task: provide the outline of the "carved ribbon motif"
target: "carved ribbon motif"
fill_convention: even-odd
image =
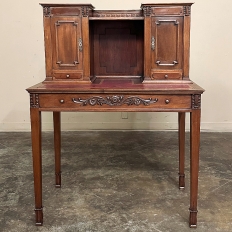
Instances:
[[[143,99],[140,97],[133,96],[125,98],[123,97],[125,96],[118,96],[114,95],[114,96],[101,97],[99,96],[93,97],[86,99],[76,98],[78,99],[73,98],[72,100],[74,103],[81,104],[84,106],[90,105],[93,106],[98,105],[102,106],[103,105],[116,106],[120,106],[125,104],[129,106],[130,105],[136,105],[138,106],[142,104],[146,106],[148,106],[153,103],[155,103],[159,100],[156,98],[152,100],[152,98],[147,99]]]

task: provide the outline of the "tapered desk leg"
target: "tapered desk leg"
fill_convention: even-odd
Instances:
[[[190,206],[189,211],[190,209],[189,226],[192,227],[196,227],[197,225],[197,208],[198,188],[198,181],[199,161],[199,157],[200,137],[200,116],[201,112],[200,109],[195,109],[197,110],[193,110],[190,114]]]
[[[31,128],[32,148],[33,166],[34,180],[34,184],[35,204],[35,209],[36,225],[42,225],[43,223],[43,217],[42,196],[42,164],[41,143],[41,113],[38,108],[32,108],[30,109],[31,119]]]
[[[53,112],[53,116],[54,130],[54,142],[55,160],[55,186],[58,188],[62,187],[61,186],[61,131],[60,112]]]
[[[179,187],[180,189],[184,189],[185,185],[185,175],[184,171],[185,165],[185,112],[179,112],[178,115],[178,123],[179,129],[178,127],[179,139]]]

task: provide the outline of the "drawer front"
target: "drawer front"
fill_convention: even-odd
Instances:
[[[157,71],[157,72],[155,71],[151,73],[151,78],[154,80],[181,80],[182,78],[182,72],[176,71],[167,71],[163,70],[165,71]]]
[[[71,72],[68,71],[64,72],[55,72],[53,73],[53,77],[56,79],[67,79],[65,80],[74,79],[81,79],[82,77],[82,72]]]
[[[117,111],[123,110],[128,111],[137,111],[138,109],[142,111],[149,111],[167,109],[191,109],[191,95],[131,95],[121,94],[117,95],[107,94],[48,94],[40,94],[39,98],[39,102],[40,108],[59,109],[64,109],[82,111],[102,111],[106,110]]]

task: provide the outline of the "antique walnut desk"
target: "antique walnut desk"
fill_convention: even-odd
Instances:
[[[60,112],[118,112],[177,112],[179,123],[179,188],[185,188],[184,160],[185,152],[185,113],[190,111],[190,212],[189,223],[190,227],[197,227],[197,206],[199,155],[200,127],[201,95],[204,90],[189,79],[190,18],[192,3],[182,4],[142,4],[140,10],[115,11],[111,10],[103,11],[95,10],[91,4],[42,4],[44,16],[44,29],[46,64],[46,79],[42,82],[27,89],[30,95],[31,133],[32,141],[36,225],[42,225],[43,221],[42,192],[41,111],[52,111],[54,122],[55,168],[55,187],[61,187],[61,125]]]

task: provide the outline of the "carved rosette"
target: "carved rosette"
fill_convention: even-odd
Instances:
[[[93,97],[86,99],[76,98],[78,99],[73,98],[72,100],[74,103],[81,104],[84,106],[90,105],[91,106],[100,105],[100,106],[104,105],[115,106],[121,106],[125,104],[129,106],[130,105],[134,105],[138,106],[142,104],[146,106],[150,106],[149,105],[157,102],[159,100],[156,98],[152,100],[152,98],[144,99],[143,99],[140,97],[133,96],[125,98],[123,97],[125,96],[119,96],[113,95],[115,96],[111,96],[103,97],[99,96]]]
[[[85,6],[83,6],[82,9],[81,13],[82,11],[82,17],[89,17],[89,7]]]
[[[50,7],[45,7],[44,6],[43,11],[45,17],[49,17],[51,14],[51,12]]]
[[[148,17],[151,16],[152,12],[152,10],[151,6],[147,6],[143,7],[143,9],[144,17]]]
[[[30,107],[33,108],[39,108],[39,94],[30,94]]]
[[[183,8],[183,12],[185,16],[190,16],[191,12],[191,7],[189,6],[184,6]]]
[[[200,109],[201,107],[201,95],[199,94],[193,94],[192,97],[192,109]]]

